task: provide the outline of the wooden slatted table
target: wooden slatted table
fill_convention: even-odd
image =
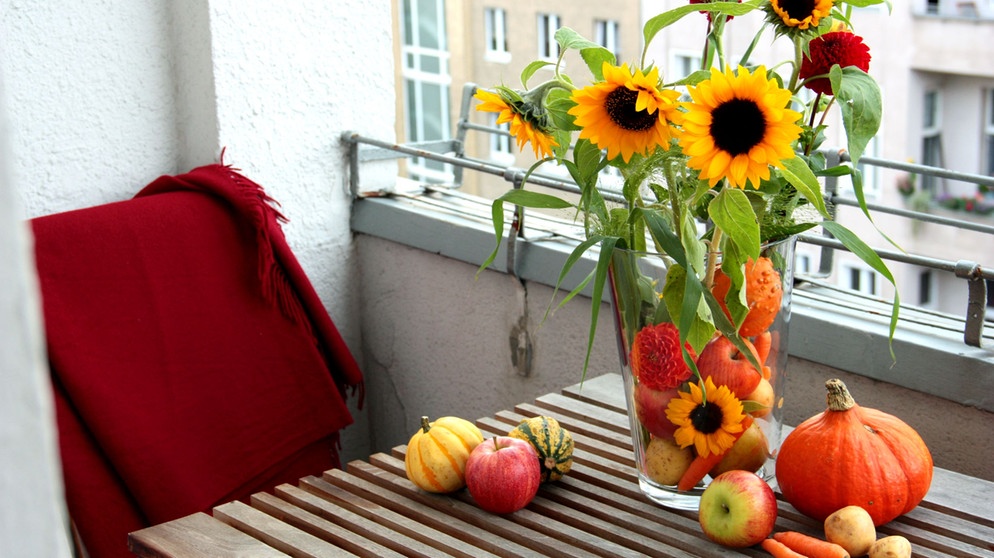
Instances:
[[[250,504],[234,502],[215,507],[212,515],[199,513],[129,534],[129,548],[141,557],[328,556],[390,557],[395,556],[552,556],[563,557],[610,556],[768,556],[757,548],[734,551],[711,543],[702,534],[694,512],[668,510],[650,502],[641,495],[632,463],[632,450],[620,376],[609,374],[540,398],[476,422],[487,437],[505,434],[523,418],[542,414],[555,417],[573,434],[576,444],[573,470],[560,481],[543,485],[534,501],[523,510],[503,517],[479,510],[465,490],[451,495],[433,495],[417,489],[404,475],[404,446],[347,464],[346,470],[330,470],[252,497]],[[901,534],[912,542],[915,556],[994,557],[994,484],[938,468],[928,498],[912,512],[878,529],[880,535]],[[780,500],[777,530],[790,529],[819,535],[821,526]]]

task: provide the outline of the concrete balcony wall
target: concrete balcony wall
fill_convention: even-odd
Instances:
[[[509,275],[488,270],[475,279],[476,266],[369,235],[357,235],[363,347],[368,386],[369,417],[372,451],[385,451],[406,441],[417,429],[420,416],[456,415],[472,420],[580,381],[591,300],[579,297],[541,322],[553,290],[535,282],[522,282]],[[845,381],[860,404],[897,415],[921,432],[938,466],[994,481],[994,446],[990,442],[990,429],[994,424],[994,414],[813,362],[791,358],[785,397],[785,423],[793,425],[825,409],[824,381],[837,376]],[[610,309],[605,303],[602,307],[588,375],[619,372],[616,343]],[[512,363],[511,337],[517,338],[521,323],[532,346],[531,372],[524,376]]]

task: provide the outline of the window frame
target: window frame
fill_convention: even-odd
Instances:
[[[562,25],[561,17],[557,14],[547,12],[537,13],[536,19],[537,23],[537,60],[556,62],[560,54],[560,48],[558,43],[555,39],[555,33]]]
[[[511,62],[512,56],[508,47],[507,24],[507,10],[500,8],[491,8],[484,8],[485,59],[492,62],[505,63]]]
[[[921,142],[922,150],[921,163],[926,166],[943,167],[942,134],[942,91],[938,88],[927,88],[922,97],[923,104],[922,119]],[[926,174],[922,179],[922,189],[931,192],[934,197],[943,185],[942,179]]]
[[[449,70],[450,58],[448,47],[444,0],[403,0],[398,16],[401,20],[401,77],[403,81],[404,129],[407,140],[415,142],[450,139],[452,130],[450,89],[452,80]],[[435,182],[451,182],[455,175],[450,164],[438,164],[425,158],[413,158],[408,161],[408,172],[413,177]],[[419,21],[421,3],[434,3],[436,18],[434,24],[438,31],[437,48],[422,45],[425,41],[421,36],[422,26]],[[429,108],[424,100],[428,88],[437,89],[439,106]],[[437,57],[439,71],[435,72],[425,69],[423,62]],[[429,122],[431,116],[437,116],[437,126],[431,126]],[[437,113],[426,109],[437,108]],[[410,109],[418,106],[418,110]]]
[[[620,22],[616,20],[598,18],[594,20],[594,28],[593,33],[595,42],[613,53],[617,61],[621,60]]]

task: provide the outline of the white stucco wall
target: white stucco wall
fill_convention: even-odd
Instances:
[[[128,198],[155,177],[218,161],[222,149],[226,149],[224,160],[264,186],[290,221],[283,230],[350,347],[361,358],[354,248],[349,227],[349,201],[342,132],[350,130],[392,141],[395,104],[390,3],[348,0],[275,3],[258,0],[146,0],[77,2],[0,0],[0,66],[6,97],[2,111],[8,122],[10,180],[0,204],[2,222],[19,223],[26,218]],[[23,361],[7,362],[8,350],[23,348],[25,331],[34,326],[20,306],[9,310],[4,299],[0,343],[4,355],[2,381],[41,399],[39,404],[0,405],[0,424],[16,429],[17,440],[53,437],[42,380],[26,373]],[[37,451],[9,452],[4,429],[3,478],[22,479],[39,467],[57,467],[52,455]],[[4,265],[0,276],[5,294],[25,291],[30,283],[15,282],[30,266],[6,257],[17,239],[0,234]],[[9,518],[24,511],[16,503],[40,494],[28,484],[5,491],[0,506],[0,526],[17,527]],[[359,416],[359,422],[345,432],[343,443],[352,455],[368,454],[366,418]],[[57,508],[59,487],[54,482],[47,501]],[[42,367],[41,354],[28,354],[26,361]],[[26,424],[37,425],[41,432],[17,431]],[[30,530],[20,538],[48,535]],[[388,165],[381,176],[396,175]],[[376,172],[363,178],[376,181]]]

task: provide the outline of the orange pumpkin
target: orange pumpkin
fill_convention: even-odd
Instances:
[[[802,422],[783,440],[776,462],[776,477],[783,496],[790,504],[809,517],[822,521],[833,512],[849,505],[857,505],[867,510],[877,527],[915,508],[929,490],[933,473],[933,460],[923,440],[912,427],[891,414],[857,405],[842,381],[835,379],[826,382],[828,406],[825,411]]]

